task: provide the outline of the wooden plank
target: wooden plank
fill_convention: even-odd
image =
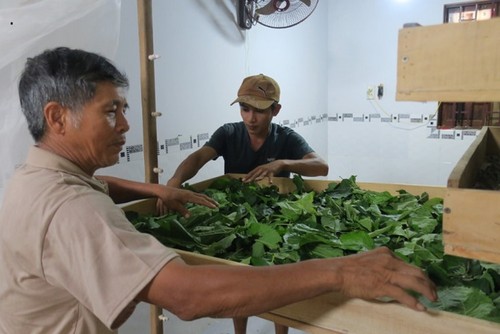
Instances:
[[[149,60],[148,56],[154,54],[153,37],[152,12],[152,0],[137,0],[139,37],[140,61],[141,98],[142,106],[143,133],[144,149],[145,175],[145,182],[158,183],[158,174],[153,171],[158,166],[157,145],[157,135],[156,118],[152,116],[152,112],[156,112],[155,87],[154,61]]]
[[[153,214],[156,212],[156,203],[157,199],[155,198],[149,198],[151,199],[140,200],[127,203],[118,205],[123,208],[126,212],[127,211],[135,212],[142,215]]]
[[[443,229],[443,240],[445,247],[445,253],[462,257],[481,260],[496,263],[500,263],[500,211],[499,207],[500,199],[500,191],[494,191],[454,188],[449,188],[444,200]]]
[[[247,266],[244,264],[224,259],[209,256],[201,254],[186,251],[177,249],[175,250],[182,258],[187,264],[194,265],[220,264],[225,265],[236,265]]]
[[[307,333],[316,334],[344,334],[349,333],[344,330],[337,331],[332,329],[324,328],[319,327],[319,326],[308,323],[282,315],[278,315],[277,313],[269,312],[270,313],[265,313],[258,316],[259,317],[285,326],[303,331]]]
[[[317,329],[326,330],[332,333],[346,333],[415,334],[427,333],[438,334],[461,333],[488,334],[498,334],[500,330],[500,325],[486,321],[471,318],[451,313],[435,311],[417,312],[397,303],[387,302],[370,302],[359,299],[348,298],[336,293],[331,293],[287,306],[271,312],[274,315],[279,315],[284,318],[275,320],[286,325],[286,318],[307,324]]]
[[[318,334],[374,333],[395,334],[419,334],[423,333],[446,334],[450,333],[450,329],[457,333],[491,334],[500,332],[500,325],[493,323],[447,312],[434,311],[422,312],[416,312],[397,303],[388,302],[366,301],[359,299],[348,298],[338,293],[332,293],[296,303],[259,315],[259,317],[290,327],[302,330],[309,333]],[[232,265],[245,265],[240,263],[189,252],[177,250],[183,259],[191,265],[207,265],[211,264]]]
[[[338,293],[332,293],[289,305],[279,309],[259,315],[259,317],[313,334],[342,334],[351,333],[418,334],[424,333],[445,334],[450,333],[450,329],[457,333],[493,334],[499,332],[500,325],[485,321],[445,312],[434,311],[422,312],[416,312],[397,303],[385,302],[371,302],[358,299],[348,298]],[[244,264],[180,250],[176,250],[186,262],[192,265],[207,265],[211,264],[232,265],[244,265]],[[407,326],[410,321],[412,326]]]
[[[158,167],[157,144],[157,137],[156,118],[152,116],[152,112],[156,112],[155,87],[154,62],[149,60],[148,56],[154,54],[153,39],[152,8],[152,0],[137,0],[140,63],[141,98],[142,108],[143,131],[145,174],[145,182],[154,183],[158,183],[159,179],[158,174],[153,171]],[[163,334],[163,323],[159,316],[162,315],[162,309],[155,305],[151,305],[150,310],[150,318],[151,334]]]
[[[400,29],[398,37],[397,84],[396,100],[403,101],[440,101],[469,102],[500,101],[500,35],[500,17],[489,20],[465,22],[457,24],[444,24]]]
[[[500,154],[500,127],[484,127],[453,169],[448,180],[446,194],[444,198],[443,231],[443,238],[445,253],[462,257],[481,260],[489,262],[500,263],[500,210],[499,206],[500,200],[500,191],[478,189],[474,189],[475,184],[478,173],[488,155]]]

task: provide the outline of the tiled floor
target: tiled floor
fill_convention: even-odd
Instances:
[[[183,321],[165,311],[163,313],[169,318],[164,324],[164,334],[234,334],[232,319],[216,319],[206,318],[188,322]],[[150,308],[148,304],[142,303],[138,305],[136,310],[129,320],[119,329],[119,334],[146,334],[150,333],[149,317],[150,313]],[[247,334],[274,334],[274,323],[255,317],[251,317],[248,322]],[[293,329],[289,329],[289,334],[304,334],[304,332]]]

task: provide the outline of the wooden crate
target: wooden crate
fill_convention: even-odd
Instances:
[[[472,258],[500,264],[500,191],[473,189],[477,174],[487,155],[492,154],[500,154],[500,127],[484,127],[456,165],[449,177],[444,201],[443,230],[443,239],[446,253],[468,258]]]
[[[500,48],[496,47],[500,42],[500,18],[494,18],[490,20],[465,22],[458,24],[444,24],[414,27],[400,29],[398,39],[397,80],[396,100],[405,101],[439,101],[472,102],[500,101],[500,76],[497,69],[500,63]]]
[[[396,303],[370,302],[359,299],[349,298],[337,293],[332,293],[300,302],[259,315],[262,318],[310,333],[321,334],[329,333],[346,334],[420,334],[424,333],[443,334],[455,333],[494,334],[500,333],[500,324],[445,312],[432,311],[426,312],[417,312]],[[367,190],[396,192],[402,189],[416,195],[426,192],[432,197],[445,197],[446,187],[438,187],[396,184],[358,183],[360,187]],[[176,250],[187,263],[194,265],[212,264],[235,265],[244,265],[235,262],[185,251]],[[124,207],[124,211],[134,211],[145,214],[154,212],[156,200],[146,200],[133,203]],[[281,178],[275,178],[272,183],[277,185],[283,193],[291,191],[295,188],[291,179]],[[319,191],[325,189],[331,181],[305,180],[306,188]],[[209,186],[215,178],[192,185],[196,190],[201,190]],[[230,174],[223,177],[241,177],[237,174]]]

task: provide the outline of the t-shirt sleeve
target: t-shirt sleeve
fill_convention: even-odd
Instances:
[[[226,153],[227,147],[226,146],[228,141],[227,139],[231,132],[231,128],[230,128],[229,124],[225,124],[221,126],[212,134],[210,138],[204,145],[212,148],[217,152],[218,156],[223,156],[225,151]]]
[[[164,246],[150,235],[138,232],[126,218],[122,210],[114,204],[110,198],[104,194],[92,194],[88,193],[67,200],[57,211],[46,233],[42,258],[44,274],[49,283],[66,290],[110,328],[116,319],[133,303],[136,296],[156,275],[167,262],[178,256],[173,250]]]
[[[289,152],[288,153],[290,159],[302,159],[305,155],[314,151],[302,136],[296,132],[291,129],[288,138],[288,143],[287,147]]]

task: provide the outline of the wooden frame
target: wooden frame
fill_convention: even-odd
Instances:
[[[500,199],[500,191],[474,189],[474,185],[477,174],[488,154],[500,154],[500,127],[484,127],[450,174],[444,203],[445,207],[443,218],[443,239],[446,253],[458,256],[491,262],[500,263],[500,211],[499,207]]]
[[[137,0],[140,61],[141,94],[143,129],[145,172],[145,182],[158,183],[158,166],[157,143],[156,110],[155,87],[154,64],[154,58],[150,60],[150,56],[154,55],[152,13],[152,0]],[[155,305],[151,305],[150,310],[150,316],[151,334],[163,334],[163,323],[160,317],[162,314],[162,309]]]

